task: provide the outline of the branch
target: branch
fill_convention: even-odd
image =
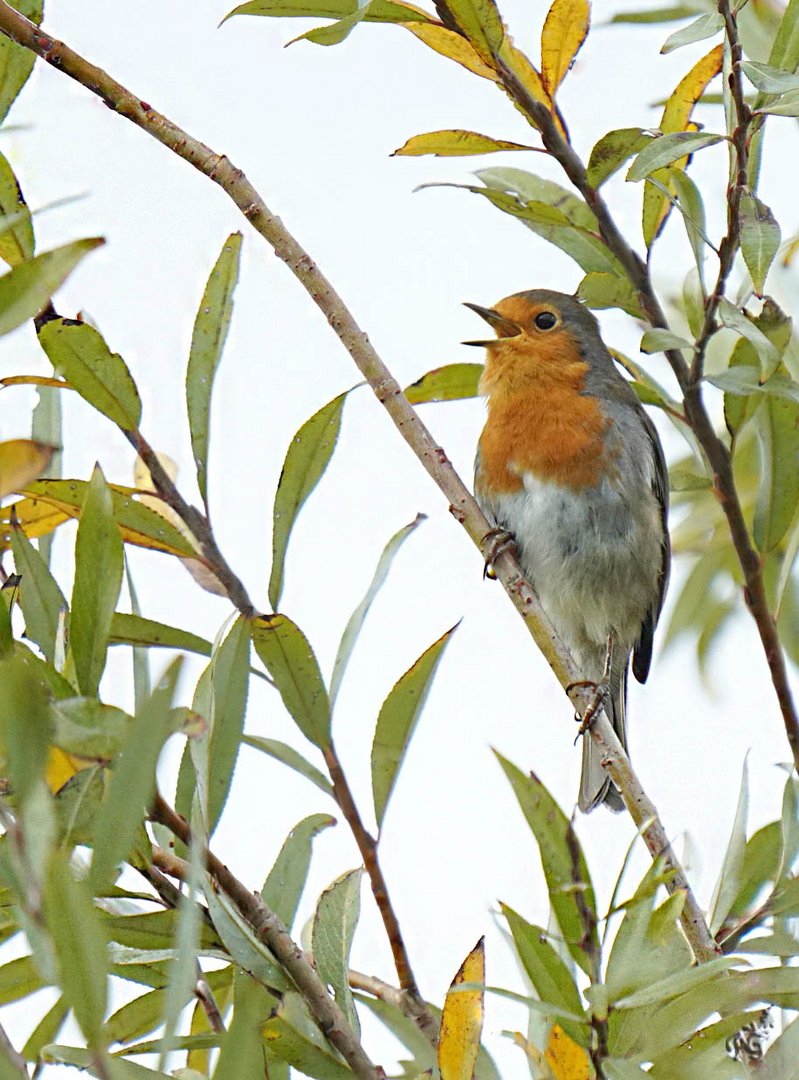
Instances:
[[[333,785],[335,800],[343,813],[356,841],[370,881],[373,894],[385,928],[402,992],[405,996],[406,1005],[403,1011],[410,1016],[433,1046],[437,1046],[438,1026],[420,994],[397,918],[390,899],[378,857],[378,844],[364,826],[332,741],[323,751],[325,760]]]
[[[343,1014],[301,949],[295,944],[283,923],[264,903],[260,895],[249,890],[209,849],[205,851],[208,871],[233,902],[254,932],[269,949],[300,991],[317,1023],[330,1042],[342,1055],[356,1076],[365,1080],[380,1080],[383,1071],[375,1067],[366,1054]],[[190,825],[158,794],[150,814],[150,820],[163,824],[188,847],[192,841]],[[167,863],[157,851],[154,855],[162,864],[160,868],[168,872]]]
[[[0,31],[94,92],[112,109],[137,125],[220,186],[292,271],[325,316],[397,428],[450,503],[450,511],[487,559],[491,552],[485,540],[492,527],[445,455],[407,400],[400,387],[336,292],[310,257],[267,206],[241,170],[178,127],[100,69],[48,35],[0,0]],[[715,946],[651,801],[647,798],[607,718],[601,712],[589,732],[602,748],[607,770],[621,792],[638,828],[651,821],[642,834],[651,853],[665,856],[674,873],[669,889],[685,888],[696,918],[682,917],[682,926],[698,960],[715,954]],[[494,570],[547,662],[564,689],[580,681],[581,675],[564,643],[555,631],[510,550],[493,560]],[[621,236],[605,207],[605,226],[634,272],[640,261]],[[547,112],[549,124],[568,162],[585,178],[585,170],[570,147],[561,138]],[[659,313],[659,304],[645,275],[640,282]],[[584,709],[590,705],[590,695],[582,694],[571,699]],[[239,889],[244,887],[219,863],[221,869]],[[605,206],[591,187],[597,205]],[[658,325],[665,326],[665,317],[660,313]],[[245,889],[245,895],[251,903],[254,896]],[[679,352],[674,355],[685,367]]]
[[[690,379],[695,383],[701,379],[707,345],[718,328],[716,317],[740,244],[740,210],[743,193],[748,187],[749,137],[753,114],[745,100],[742,72],[743,53],[738,34],[737,17],[731,10],[729,0],[718,0],[718,10],[725,21],[725,30],[731,53],[731,67],[729,82],[737,123],[731,135],[731,144],[734,160],[727,192],[727,231],[718,248],[719,267],[716,284],[706,302],[703,323],[695,343],[695,350]]]

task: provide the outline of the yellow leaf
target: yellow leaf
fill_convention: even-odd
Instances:
[[[667,100],[659,128],[665,134],[688,130],[688,124],[694,107],[709,83],[721,71],[723,50],[720,44],[698,61],[680,82]]]
[[[588,33],[590,22],[590,0],[554,0],[547,15],[543,28],[541,42],[543,84],[550,96],[554,98],[555,92],[568,72]]]
[[[6,387],[22,385],[47,386],[57,388],[74,389],[69,383],[62,379],[51,377],[27,375],[20,375],[18,376],[8,376],[0,379],[0,387]]]
[[[532,150],[531,146],[493,138],[476,132],[460,129],[444,129],[413,136],[403,146],[396,150],[392,156],[414,156],[423,155],[446,156],[463,156],[484,154],[502,150]]]
[[[553,1075],[556,1080],[591,1080],[592,1070],[590,1062],[585,1050],[570,1038],[559,1025],[555,1024],[551,1028],[545,1053],[545,1059]]]
[[[56,794],[77,772],[96,764],[95,762],[86,760],[76,757],[57,747],[51,746],[49,750],[48,757],[45,767],[44,778],[47,785],[52,794]]]
[[[53,455],[54,447],[37,441],[25,439],[14,439],[0,443],[0,498],[19,490],[36,478],[46,469]]]
[[[200,545],[186,524],[173,508],[168,505],[157,495],[150,496],[141,494],[138,501],[158,513],[177,529],[200,554]],[[224,597],[228,595],[226,589],[212,571],[199,559],[183,557],[181,561],[196,583],[212,594]],[[137,457],[134,467],[134,484],[139,491],[156,491],[150,471],[142,459]],[[167,455],[158,452],[158,460],[171,480],[175,481],[177,474],[177,464]]]
[[[401,24],[434,51],[453,60],[479,76],[497,82],[498,77],[495,71],[483,61],[470,43],[458,33],[436,23],[408,22]]]
[[[691,122],[691,115],[694,107],[709,83],[721,71],[723,51],[720,44],[699,60],[679,83],[666,102],[659,127],[664,134],[669,134],[696,129],[696,125]],[[659,234],[671,210],[671,204],[664,193],[650,183],[646,181],[643,200],[643,230],[645,242],[648,248]],[[671,191],[672,187],[667,169],[653,175]],[[685,170],[688,158],[682,158],[670,167]]]
[[[482,938],[468,955],[455,977],[447,994],[442,1012],[438,1045],[438,1064],[442,1080],[472,1080],[479,1049],[484,1015],[484,989],[458,990],[465,983],[477,983],[483,985],[485,978],[485,956],[484,939]]]
[[[544,85],[541,75],[531,62],[524,52],[517,48],[507,36],[500,50],[500,57],[503,62],[516,76],[532,99],[544,106],[551,113],[560,132],[566,141],[569,141],[568,133],[558,110]]]

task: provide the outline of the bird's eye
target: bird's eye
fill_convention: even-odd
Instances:
[[[557,323],[557,316],[551,311],[545,310],[536,315],[534,321],[539,330],[546,331],[551,330]]]

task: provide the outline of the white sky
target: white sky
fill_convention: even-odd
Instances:
[[[485,202],[453,190],[413,191],[427,181],[470,182],[471,170],[505,163],[560,178],[542,155],[494,155],[480,159],[389,159],[410,134],[458,126],[523,142],[536,138],[496,88],[436,56],[401,28],[361,26],[342,47],[281,46],[307,26],[299,20],[236,19],[217,30],[226,2],[59,0],[48,13],[45,27],[244,170],[338,289],[402,384],[441,364],[478,358],[458,343],[481,331],[461,301],[489,304],[510,293],[539,285],[573,292],[582,276],[572,262]],[[347,403],[341,440],[330,469],[304,510],[290,550],[282,609],[304,628],[329,674],[343,625],[365,589],[385,540],[422,510],[430,517],[408,543],[373,611],[339,699],[334,734],[363,813],[370,817],[369,755],[376,711],[393,682],[444,629],[464,619],[446,653],[389,809],[380,853],[423,993],[438,1004],[467,951],[486,932],[489,983],[524,989],[491,914],[500,898],[532,921],[547,922],[545,891],[535,846],[489,748],[538,773],[568,811],[576,796],[580,753],[568,704],[498,585],[483,582],[481,559],[369,391],[361,388]],[[39,251],[82,236],[103,235],[108,246],[87,258],[56,297],[61,313],[87,312],[134,373],[144,401],[143,431],[152,444],[178,460],[183,491],[197,500],[182,388],[193,319],[208,274],[228,233],[240,228],[246,236],[232,327],[214,395],[210,481],[213,518],[220,546],[258,603],[267,604],[272,499],[286,446],[304,419],[361,377],[311,301],[219,189],[60,73],[39,66],[9,120],[27,127],[3,140],[32,208],[81,192],[85,199],[36,218]],[[705,902],[710,895],[733,816],[744,755],[750,750],[753,828],[777,815],[787,746],[753,625],[742,616],[713,653],[710,687],[700,685],[689,639],[657,658],[647,686],[632,688],[630,711],[633,760],[672,837],[691,836],[691,877]],[[645,105],[666,95],[709,43],[659,58],[664,29],[595,29],[559,97],[581,155],[610,127],[656,125],[660,112]],[[247,748],[213,848],[253,888],[259,887],[289,828],[305,814],[331,810],[321,792]],[[163,556],[134,551],[132,561],[144,614],[213,637],[230,610]],[[65,395],[66,475],[87,478],[97,457],[111,481],[129,483],[133,456],[125,440],[73,395]],[[603,905],[632,832],[630,819],[601,812],[577,821]],[[480,401],[423,407],[423,416],[467,481],[484,412]],[[795,191],[784,163],[796,147],[794,122],[784,120],[769,144],[763,193],[789,233],[796,229]],[[344,824],[319,837],[300,922],[326,884],[360,861]],[[506,1078],[526,1075],[523,1058],[499,1032],[526,1023],[518,1007],[490,998],[485,1038]],[[352,966],[393,979],[387,949],[366,887]],[[313,757],[274,695],[252,687],[247,730],[287,740]],[[31,327],[2,340],[0,375],[47,371]],[[666,296],[678,286],[691,258],[675,220],[653,266]],[[503,8],[518,41],[535,59],[544,3]],[[16,389],[3,396],[3,438],[28,435],[33,393]],[[638,241],[639,190],[618,179],[607,189],[627,235]],[[107,701],[130,703],[128,650],[116,650],[103,688]],[[601,313],[607,342],[637,356],[638,328],[621,313]],[[713,150],[701,154],[692,174],[722,190],[724,158]],[[1,1016],[20,1045],[35,1019],[28,1003]],[[367,1025],[368,1050],[389,1067],[393,1045]],[[56,562],[66,594],[72,530],[62,530]],[[781,276],[778,296],[791,307],[797,292],[793,277]],[[682,455],[685,446],[656,415],[669,452]],[[595,21],[634,4],[595,3]],[[164,789],[181,748],[175,739],[163,772]],[[652,358],[650,371],[668,382],[664,361]],[[685,570],[678,562],[670,594],[673,602]],[[710,215],[711,234],[722,227],[718,205]],[[705,111],[708,128],[721,124],[718,111]]]

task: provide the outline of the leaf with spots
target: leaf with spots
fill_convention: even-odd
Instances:
[[[485,948],[484,938],[481,938],[460,967],[446,996],[441,1018],[437,1052],[441,1080],[472,1080],[479,1052],[484,1018]],[[479,984],[475,988],[461,989],[464,984]]]

